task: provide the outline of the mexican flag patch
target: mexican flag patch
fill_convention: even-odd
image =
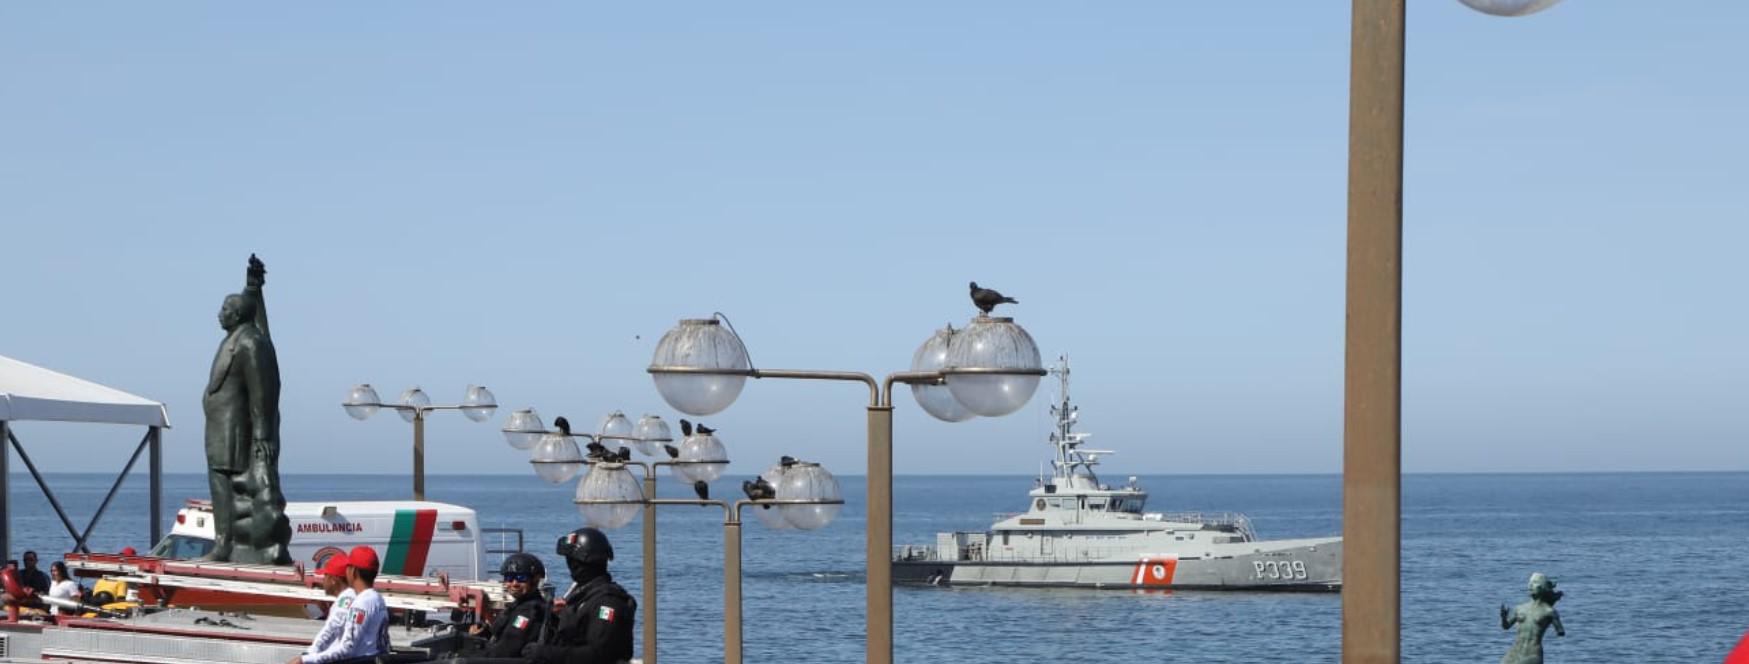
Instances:
[[[340,598],[337,607],[340,610],[345,610],[349,608],[353,598],[350,597]]]
[[[515,629],[526,629],[530,622],[529,618],[525,616],[517,616],[512,623],[512,627]]]
[[[612,622],[616,613],[612,607],[603,606],[598,609],[598,618],[603,621]]]
[[[359,625],[364,625],[366,618],[365,611],[354,611],[355,623]]]

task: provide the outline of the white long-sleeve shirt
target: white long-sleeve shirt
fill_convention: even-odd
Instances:
[[[322,664],[350,658],[380,655],[388,652],[389,646],[387,608],[380,594],[372,588],[368,588],[354,596],[339,637],[322,650],[303,657],[304,664]]]
[[[323,650],[333,643],[342,631],[346,622],[350,617],[351,604],[356,596],[356,591],[351,588],[347,588],[337,596],[330,609],[324,624],[309,647],[305,651],[305,655],[310,655]]]

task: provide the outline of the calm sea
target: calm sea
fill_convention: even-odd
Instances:
[[[1683,474],[1415,475],[1404,477],[1403,650],[1405,662],[1496,662],[1512,640],[1497,624],[1497,606],[1523,600],[1526,577],[1535,570],[1553,575],[1567,596],[1559,605],[1569,636],[1548,635],[1546,650],[1550,662],[1718,662],[1749,625],[1749,473]],[[896,591],[896,638],[901,662],[1335,662],[1339,652],[1339,595],[1069,590],[901,588]],[[816,532],[770,531],[749,522],[744,542],[745,641],[749,661],[861,663],[864,618],[862,477],[843,477],[847,505],[836,523]],[[721,661],[721,510],[666,508],[661,517],[661,656],[672,663]],[[1245,511],[1264,538],[1330,535],[1340,532],[1340,484],[1337,476],[1144,476],[1152,510]],[[938,530],[983,529],[997,512],[1021,510],[1031,477],[910,476],[896,480],[896,543],[930,543]],[[567,487],[549,486],[530,476],[434,476],[428,481],[430,498],[476,507],[484,525],[524,528],[533,550],[560,571],[549,542],[579,524]],[[71,541],[28,475],[12,478],[14,554],[26,547],[61,552]],[[291,500],[398,499],[411,493],[407,477],[292,475],[285,479]],[[146,546],[145,478],[137,475],[122,490],[93,540],[97,549]],[[55,474],[51,483],[80,528],[109,487],[110,477]],[[639,596],[639,525],[635,522],[615,535],[617,579]],[[172,509],[185,497],[205,497],[200,475],[173,475],[167,479],[166,504]],[[689,488],[663,478],[663,495],[690,495]],[[714,487],[728,493],[744,478],[728,476]]]

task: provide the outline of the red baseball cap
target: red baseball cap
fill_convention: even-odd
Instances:
[[[351,566],[372,572],[377,572],[379,568],[379,560],[374,550],[366,546],[357,546],[352,549],[348,556],[348,561]]]
[[[119,553],[124,556],[131,556],[138,555],[136,551],[133,547],[129,546],[121,549]]]
[[[325,563],[319,571],[322,575],[333,577],[343,577],[347,568],[350,564],[347,556],[335,554],[328,557]]]

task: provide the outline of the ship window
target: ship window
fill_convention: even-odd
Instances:
[[[1052,509],[1059,509],[1063,508],[1063,500],[1059,498],[1053,498],[1048,501]]]
[[[1092,510],[1101,511],[1106,508],[1106,501],[1102,498],[1095,498],[1087,500],[1087,507]]]
[[[1124,501],[1121,499],[1114,499],[1111,503],[1111,511],[1123,511]]]
[[[1004,546],[1009,545],[1010,534],[1007,530],[1002,533],[1002,541]]]

